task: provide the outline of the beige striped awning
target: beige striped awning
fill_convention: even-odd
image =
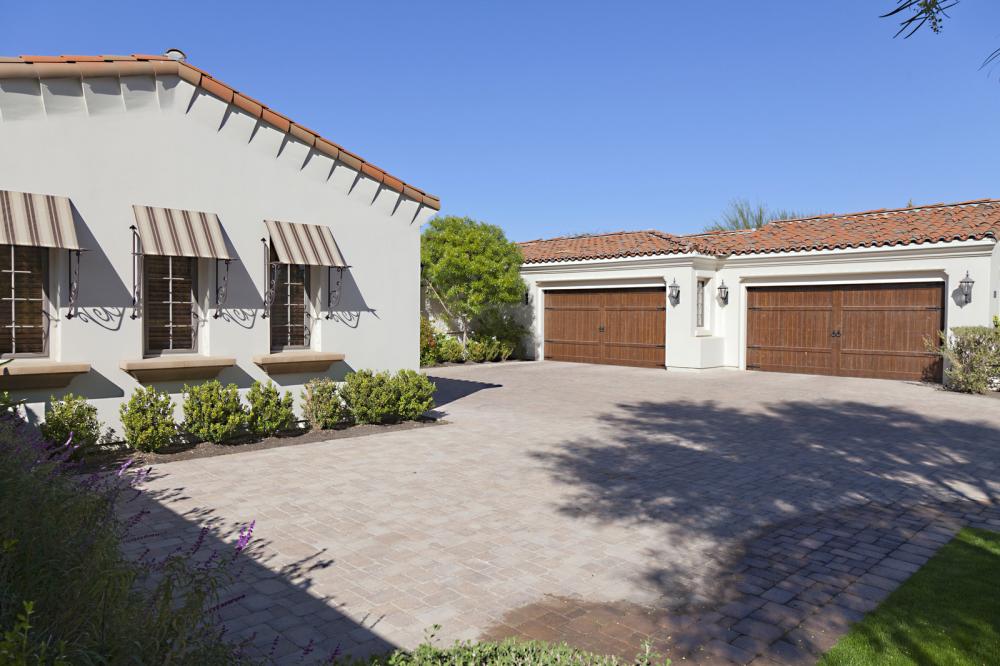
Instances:
[[[331,231],[328,226],[264,220],[278,261],[285,264],[339,267],[347,267]]]
[[[132,205],[142,246],[142,252],[147,255],[178,256],[229,260],[231,258],[226,248],[218,216],[212,213],[185,210]]]
[[[19,245],[77,250],[81,249],[76,236],[72,209],[69,199],[61,196],[16,192],[0,190],[0,244],[9,245]]]

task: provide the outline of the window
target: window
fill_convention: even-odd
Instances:
[[[43,355],[47,353],[48,315],[46,311],[47,267],[47,249],[39,247],[0,245],[0,355],[7,357],[27,355]]]
[[[709,280],[703,278],[697,280],[696,307],[696,327],[701,328],[705,328],[705,304],[707,287]]]
[[[275,276],[275,293],[270,312],[271,351],[279,351],[285,349],[300,349],[309,347],[309,315],[308,306],[309,284],[309,266],[285,264],[274,264]]]
[[[196,350],[196,339],[195,312],[196,258],[146,255],[143,259],[145,286],[145,322],[146,354],[158,354],[176,352],[192,352]]]

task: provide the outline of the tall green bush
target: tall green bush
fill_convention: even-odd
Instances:
[[[945,374],[946,386],[953,391],[972,393],[982,393],[1000,389],[1000,328],[981,326],[952,328],[950,336],[943,334],[940,352],[947,362]]]
[[[289,430],[295,426],[294,401],[291,391],[286,391],[283,397],[272,382],[263,383],[255,380],[247,393],[247,398],[249,405],[248,421],[251,432],[261,435],[271,435],[281,431]]]
[[[40,430],[45,439],[55,444],[66,444],[72,433],[72,445],[75,449],[74,456],[85,457],[96,450],[101,439],[101,424],[97,416],[97,409],[84,398],[73,394],[68,394],[61,399],[56,399],[53,395],[46,415],[45,422],[41,424]]]
[[[501,343],[504,349],[509,348],[508,358],[513,352],[520,350],[529,331],[527,327],[518,320],[518,305],[494,305],[486,308],[477,316],[472,326],[476,337],[480,339],[495,339]]]
[[[305,385],[303,391],[303,413],[311,428],[316,429],[330,429],[350,420],[350,414],[342,398],[337,383],[328,377],[310,379]]]
[[[184,386],[183,395],[184,429],[200,440],[218,443],[246,431],[248,426],[248,414],[240,399],[238,388],[234,383],[224,386],[217,380],[212,380],[196,386]]]
[[[152,386],[136,389],[127,402],[120,405],[120,416],[127,446],[139,451],[152,452],[169,445],[178,432],[174,417],[174,404],[168,394],[159,392]]]
[[[420,365],[423,367],[436,365],[441,359],[439,353],[438,345],[439,339],[429,318],[425,316],[421,316],[420,321]]]

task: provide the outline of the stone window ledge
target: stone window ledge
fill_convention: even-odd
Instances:
[[[119,367],[142,383],[157,381],[196,379],[206,379],[215,377],[225,368],[235,366],[236,362],[235,358],[194,355],[168,355],[157,357],[122,361]]]
[[[325,352],[318,352],[306,350],[293,350],[253,356],[253,362],[270,374],[280,374],[304,372],[322,372],[327,370],[333,363],[344,360],[345,355],[341,353]]]
[[[91,369],[91,364],[83,362],[61,362],[44,359],[15,359],[0,368],[0,390],[10,390],[48,388],[65,388],[75,376],[89,373]]]

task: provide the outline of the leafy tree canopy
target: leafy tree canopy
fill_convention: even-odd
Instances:
[[[468,322],[490,306],[517,302],[522,298],[525,287],[519,273],[523,257],[517,244],[508,240],[500,227],[462,217],[445,216],[433,218],[423,233],[421,247],[422,277],[445,303],[452,313]]]
[[[758,229],[770,222],[779,220],[794,219],[811,216],[813,214],[784,209],[772,209],[764,204],[754,204],[745,199],[734,199],[717,220],[705,227],[705,231]]]

